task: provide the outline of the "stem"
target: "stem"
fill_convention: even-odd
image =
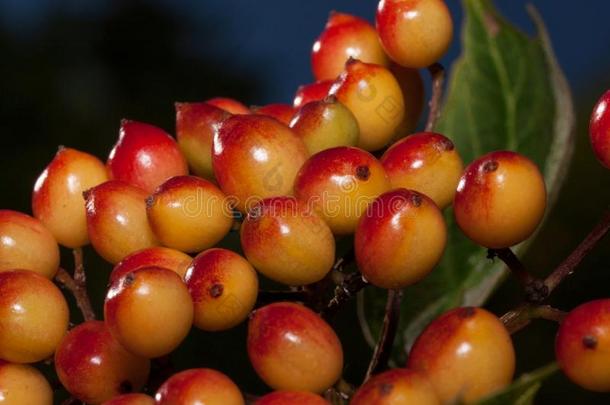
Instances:
[[[526,297],[526,301],[537,303],[541,302],[547,298],[549,294],[548,288],[543,281],[533,276],[528,272],[523,264],[510,248],[504,248],[500,249],[488,249],[488,258],[493,259],[494,257],[498,257],[504,262],[511,272],[519,281],[525,290]]]
[[[346,275],[341,284],[335,287],[334,296],[322,312],[322,315],[327,318],[335,314],[342,305],[347,302],[361,290],[369,284],[362,276],[359,272]]]
[[[82,248],[74,248],[73,253],[75,266],[74,271],[74,278],[63,268],[59,268],[55,278],[56,280],[72,293],[81,312],[85,321],[97,319],[93,310],[90,299],[87,292],[86,283],[86,275],[84,269]]]
[[[533,305],[529,303],[525,303],[503,315],[501,319],[508,331],[512,334],[520,330],[529,324],[534,319],[544,319],[556,322],[561,324],[567,313],[547,305]]]
[[[439,63],[434,63],[427,68],[431,76],[432,82],[432,94],[429,103],[429,113],[425,129],[427,131],[432,131],[434,128],[440,116],[440,110],[443,92],[443,88],[445,77],[445,68]]]

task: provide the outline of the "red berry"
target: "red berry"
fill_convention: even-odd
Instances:
[[[412,370],[406,369],[393,369],[374,376],[358,389],[350,402],[350,405],[440,405],[441,403],[436,394],[433,387],[423,375]]]
[[[310,102],[324,99],[327,95],[333,83],[333,80],[324,80],[300,86],[297,90],[294,99],[293,103],[293,107],[298,109]]]
[[[206,103],[212,105],[216,107],[224,110],[232,114],[249,114],[252,112],[244,104],[236,100],[229,98],[217,97],[206,101]]]
[[[289,125],[297,110],[293,106],[286,104],[276,103],[254,108],[253,110],[255,114],[264,115],[272,117],[276,119],[286,125]]]
[[[610,168],[610,91],[606,91],[594,106],[590,121],[589,128],[590,139],[593,150],[597,158],[606,168]]]
[[[245,402],[239,389],[234,382],[221,372],[215,370],[214,369],[191,369],[180,372],[172,376],[160,387],[155,396],[157,405],[244,405]]]
[[[128,273],[147,267],[161,267],[175,272],[183,279],[185,275],[188,267],[191,264],[192,258],[186,254],[177,250],[163,247],[151,247],[132,253],[119,262],[113,269],[109,278],[109,285],[115,281]]]
[[[253,405],[330,405],[330,403],[318,395],[309,392],[301,391],[276,391],[263,396],[255,401]]]
[[[155,405],[155,402],[153,398],[147,395],[139,393],[133,393],[129,394],[125,394],[117,396],[103,403],[102,405]]]

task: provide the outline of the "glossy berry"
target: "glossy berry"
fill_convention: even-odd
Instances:
[[[390,63],[390,69],[400,86],[403,97],[405,111],[403,120],[399,125],[396,131],[393,139],[397,140],[406,136],[414,132],[417,127],[423,111],[425,94],[424,85],[422,77],[419,70],[403,67],[395,63]]]
[[[117,396],[103,403],[102,405],[155,405],[155,402],[153,398],[145,394],[137,393],[130,393]]]
[[[159,241],[165,246],[186,252],[199,252],[216,244],[228,233],[233,223],[233,212],[225,195],[217,186],[206,180],[192,176],[178,176],[165,181],[147,200],[147,214],[151,228]]]
[[[324,80],[304,85],[299,86],[295,95],[293,103],[294,108],[298,109],[310,102],[324,99],[327,95],[332,85],[334,80]]]
[[[263,396],[256,400],[253,405],[330,405],[330,403],[319,395],[304,391],[276,391]]]
[[[246,403],[239,389],[231,379],[222,373],[216,370],[200,368],[201,369],[191,369],[180,372],[172,376],[160,387],[155,396],[157,405],[243,405]]]
[[[335,255],[335,243],[333,235],[329,227],[313,210],[310,206],[291,197],[276,197],[263,200],[249,212],[241,227],[241,245],[246,256],[256,269],[269,278],[281,283],[295,286],[314,283],[321,280],[330,270],[334,263]]]
[[[214,139],[213,163],[215,175],[223,192],[235,200],[235,205],[241,212],[245,213],[260,200],[267,197],[292,194],[294,180],[299,169],[307,158],[308,152],[303,142],[290,128],[274,119],[263,115],[236,115],[224,121]]]
[[[597,158],[606,168],[610,168],[610,91],[606,91],[594,106],[589,125],[589,132],[591,145]]]
[[[277,104],[271,104],[259,107],[253,108],[253,112],[256,114],[269,116],[274,118],[286,125],[289,125],[297,110],[292,106],[287,104],[275,103]]]
[[[365,215],[360,220],[354,238],[355,253],[359,269],[365,278],[372,284],[379,287],[393,289],[403,288],[419,281],[431,271],[441,258],[446,244],[447,234],[445,222],[441,212],[433,201],[424,195],[414,191],[399,188],[383,194],[370,204]]]
[[[159,357],[167,354],[174,350],[188,334],[193,320],[193,303],[187,288],[179,276],[173,271],[156,267],[148,267],[131,272],[120,278],[111,284],[105,299],[104,310],[104,318],[112,334],[128,351],[142,357],[151,358]]]
[[[496,316],[481,308],[465,307],[448,311],[433,321],[421,334],[417,339],[409,354],[407,367],[423,373],[434,387],[442,404],[472,403],[504,388],[511,382],[515,367],[515,355],[510,336],[503,324]]]
[[[64,338],[55,355],[55,369],[62,384],[70,394],[82,401],[91,404],[99,404],[121,394],[140,390],[147,380],[150,369],[150,360],[128,353],[111,335],[106,325],[101,321],[88,321],[75,327]]]
[[[358,146],[363,149],[370,151],[379,150],[392,140],[404,119],[405,113],[404,100],[400,86],[393,74],[384,66],[362,62],[351,58],[346,64],[344,70],[331,88],[329,94],[336,96],[338,100],[351,110],[358,122],[360,130],[360,134]]]
[[[46,278],[34,272],[22,270],[0,272],[0,358],[7,361],[18,363],[31,363],[43,360],[51,356],[60,342],[67,330],[69,318],[69,310],[65,299],[58,287]]]
[[[440,405],[441,403],[436,394],[433,387],[423,375],[412,370],[406,369],[393,369],[374,376],[358,389],[350,401],[350,405],[409,405],[413,404],[422,405]]]
[[[324,30],[313,45],[311,60],[313,72],[316,80],[333,80],[340,74],[346,61],[350,58],[356,58],[365,62],[385,65],[389,62],[382,48],[375,30],[366,20],[349,14],[332,12],[329,18]]]
[[[120,181],[113,180],[101,184],[85,192],[86,214],[89,238],[96,252],[110,263],[116,264],[128,255],[139,250],[155,246],[159,244],[148,222],[146,211],[146,201],[147,195],[143,190]]]
[[[180,251],[164,247],[151,247],[132,253],[119,262],[113,269],[109,278],[109,285],[128,273],[147,267],[161,267],[175,272],[183,279],[192,260],[190,256]]]
[[[250,114],[251,112],[247,106],[240,102],[234,99],[221,97],[218,97],[210,99],[205,102],[216,107],[224,110],[232,114]]]
[[[319,215],[325,220],[334,234],[349,234],[354,232],[360,218],[364,213],[369,203],[383,193],[390,189],[390,184],[384,169],[378,160],[369,153],[355,147],[338,147],[322,151],[312,156],[302,167],[295,182],[295,195],[298,200],[314,208]]]
[[[0,361],[0,405],[53,405],[53,392],[48,382],[39,370],[29,365],[15,364]]]
[[[299,135],[304,142],[310,154],[313,154],[326,149],[339,146],[354,146],[358,143],[359,137],[359,128],[357,120],[350,110],[331,96],[321,100],[309,103],[302,107],[296,115],[290,125],[293,130]]]
[[[147,193],[151,193],[162,183],[170,177],[188,174],[187,163],[174,139],[162,129],[149,124],[127,120],[123,120],[120,127],[119,138],[109,155],[107,163],[108,170],[112,179],[120,180],[142,189]]]
[[[250,263],[238,254],[228,250],[219,248],[213,248],[200,253],[193,261],[189,267],[185,279],[186,283],[194,304],[194,325],[202,330],[215,331],[230,329],[245,320],[256,303],[258,292],[258,278],[256,272]]]
[[[58,244],[49,230],[37,219],[19,212],[10,210],[0,210],[0,272],[15,269],[24,269],[33,271],[49,278],[53,278],[57,271],[60,261]]]
[[[543,218],[546,205],[546,191],[543,177],[535,164],[525,156],[509,151],[500,151],[487,154],[471,163],[466,169],[459,182],[453,205],[456,222],[464,233],[475,242],[487,248],[503,248],[512,246],[525,240],[533,233]]]
[[[431,132],[421,132],[409,136],[393,144],[382,156],[381,161],[393,187],[400,187],[417,191],[428,196],[442,209],[452,203],[458,183],[463,171],[462,161],[453,143],[443,135]]]
[[[556,357],[560,367],[570,380],[582,387],[589,390],[601,392],[610,392],[610,337],[610,299],[600,299],[585,303],[572,310],[562,322],[556,337],[555,348]]]
[[[341,376],[343,365],[343,353],[340,341],[330,326],[315,313],[302,305],[288,302],[279,302],[257,309],[249,320],[247,345],[249,358],[255,370],[261,379],[272,388],[278,390],[296,390],[320,393],[334,384]]]
[[[80,247],[89,243],[82,193],[86,190],[108,180],[107,172],[103,163],[93,155],[69,148],[60,147],[55,156],[36,181],[32,197],[32,208],[34,216],[42,222],[53,235],[58,243],[70,248]]]
[[[451,15],[444,0],[381,0],[378,5],[376,17],[376,27],[384,49],[391,58],[400,65],[412,68],[422,68],[437,62],[446,52],[452,40],[453,34],[453,23]]]
[[[226,111],[207,103],[175,103],[176,115],[176,133],[177,141],[181,151],[187,160],[192,172],[198,176],[209,179],[214,179],[212,164],[212,147],[214,135],[217,126],[231,115]]]

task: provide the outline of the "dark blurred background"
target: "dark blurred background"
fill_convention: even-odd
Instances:
[[[174,133],[173,101],[199,101],[215,96],[236,97],[249,105],[291,101],[298,85],[312,81],[309,55],[312,43],[322,29],[330,9],[354,13],[372,21],[377,1],[321,0],[298,1],[206,0],[174,1],[94,0],[0,0],[0,207],[30,212],[29,199],[34,180],[61,144],[89,151],[104,159],[117,137],[119,120],[125,117],[154,123]],[[576,153],[561,198],[525,261],[539,275],[548,272],[583,237],[610,201],[610,174],[598,165],[589,149],[586,128],[592,105],[610,84],[610,25],[608,21],[610,2],[598,0],[582,2],[545,0],[533,1],[545,19],[559,61],[572,87],[578,116]],[[218,345],[218,336],[195,333],[188,348],[176,354],[178,363],[185,366],[206,365],[229,371],[253,393],[263,389],[248,367],[239,366],[245,356],[244,347]],[[566,310],[588,299],[610,296],[610,239],[585,260],[581,270],[558,290],[553,303]],[[530,370],[552,360],[555,325],[540,321],[515,336],[519,358],[519,372]],[[557,374],[545,387],[535,403],[610,403],[609,397],[583,392]],[[347,313],[341,322],[344,336],[351,336],[347,344],[348,371],[353,374],[367,361],[368,349],[354,331],[358,329],[355,318]],[[529,32],[533,31],[522,0],[496,1],[503,15]],[[514,283],[508,280],[491,300],[489,307],[499,313],[516,304],[520,295]],[[89,255],[89,271],[94,281],[104,282],[110,267]],[[459,28],[462,15],[458,0],[447,0]],[[444,62],[448,67],[460,50],[458,35]],[[101,289],[92,294],[98,308],[102,301]]]

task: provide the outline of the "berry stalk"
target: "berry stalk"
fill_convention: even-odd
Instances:
[[[74,269],[74,276],[72,276],[63,268],[59,268],[55,277],[56,281],[72,293],[83,316],[84,321],[95,320],[96,316],[91,304],[91,302],[87,292],[86,283],[86,276],[83,263],[83,256],[81,248],[74,248],[73,252],[75,268]]]
[[[431,76],[432,82],[432,94],[429,103],[429,112],[426,124],[425,131],[432,131],[434,128],[440,116],[440,112],[442,101],[443,91],[443,87],[445,79],[445,70],[442,64],[438,63],[434,63],[427,68]]]

